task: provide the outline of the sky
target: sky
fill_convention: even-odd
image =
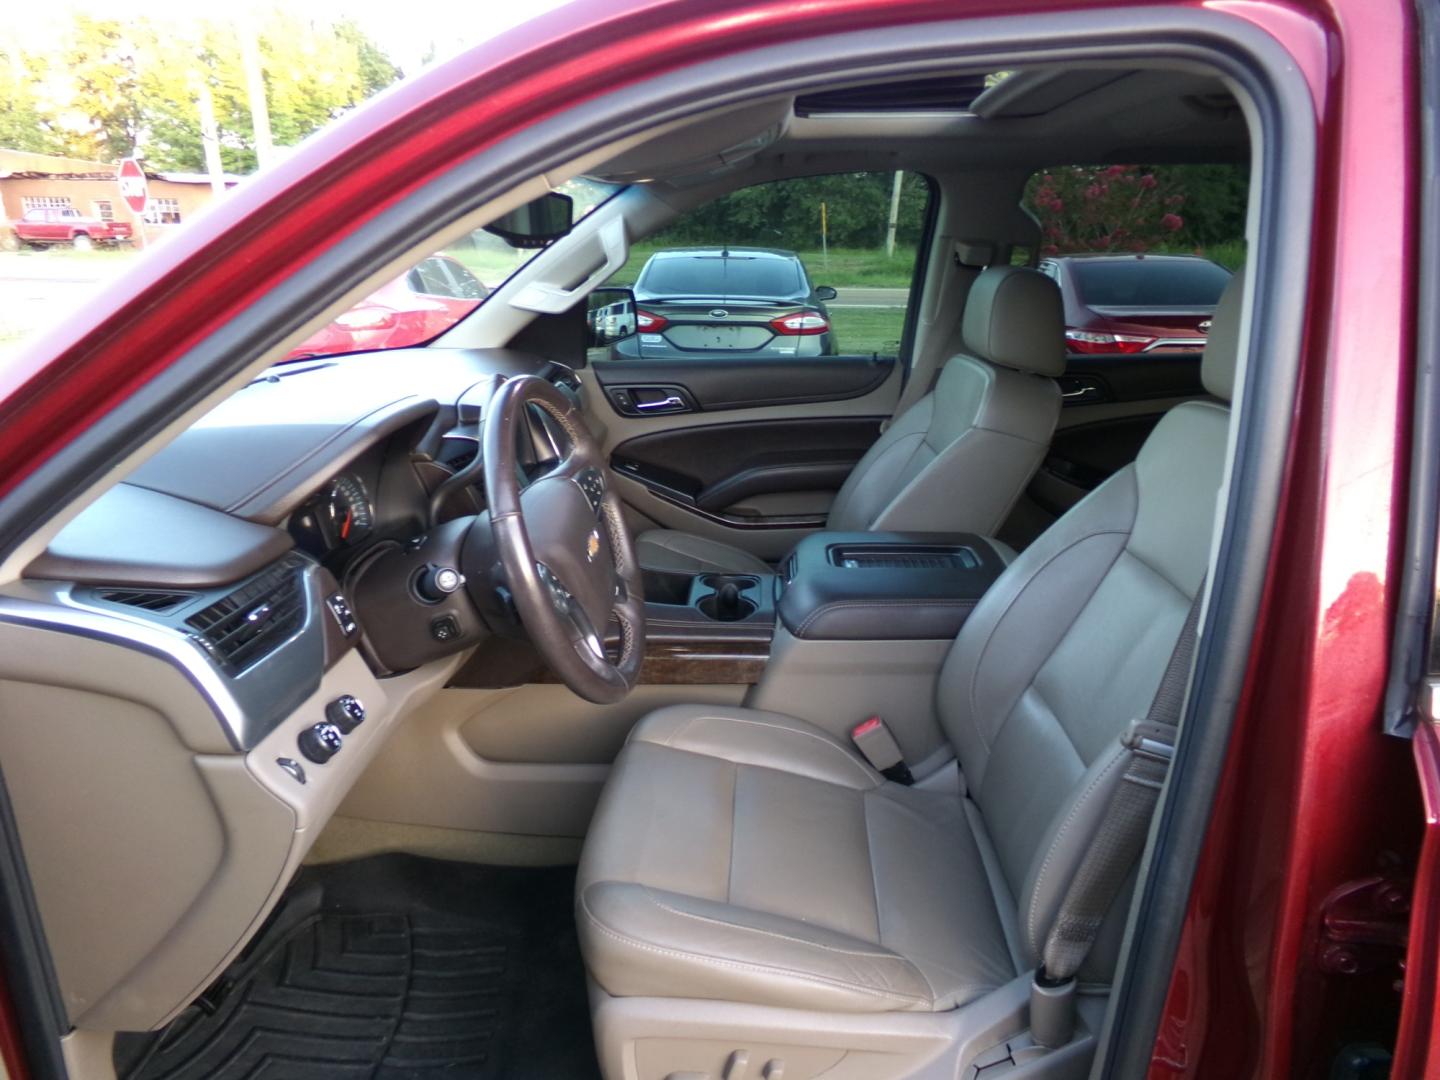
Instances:
[[[426,5],[430,18],[415,18],[407,0],[286,0],[282,5],[274,0],[199,0],[59,0],[42,5],[30,5],[23,16],[8,17],[7,37],[23,48],[47,44],[76,11],[119,19],[147,17],[157,19],[227,18],[248,10],[267,10],[282,6],[288,13],[332,20],[350,16],[382,47],[407,75],[419,71],[421,58],[433,47],[440,60],[562,4],[568,0],[474,0]]]

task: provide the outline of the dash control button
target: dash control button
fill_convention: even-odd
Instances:
[[[358,699],[349,694],[341,696],[327,704],[325,711],[325,718],[339,729],[341,733],[347,735],[354,731],[366,718],[366,711]]]
[[[436,618],[430,624],[430,632],[433,639],[440,642],[445,642],[455,640],[461,636],[461,629],[458,621],[454,615],[447,614]]]
[[[303,766],[291,758],[285,757],[275,759],[278,766],[302,785],[307,783],[307,777]]]
[[[301,732],[298,739],[299,750],[305,758],[317,765],[326,764],[342,747],[342,734],[337,726],[330,722],[321,722]]]
[[[358,631],[358,625],[343,593],[337,592],[326,599],[326,603],[342,632],[347,638],[352,636]]]

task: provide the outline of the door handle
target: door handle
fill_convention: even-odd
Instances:
[[[652,411],[684,408],[686,404],[682,398],[677,395],[672,394],[661,400],[647,402],[636,400],[635,407],[642,411]]]
[[[1073,405],[1087,402],[1108,400],[1109,396],[1104,385],[1097,379],[1087,375],[1062,375],[1057,379],[1061,392],[1062,405]]]

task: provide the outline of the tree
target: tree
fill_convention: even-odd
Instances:
[[[12,47],[11,51],[0,51],[0,104],[0,146],[30,152],[58,154],[70,154],[73,149],[64,132],[54,129],[35,89],[46,77],[48,69],[42,58],[23,55]]]
[[[825,206],[829,244],[833,247],[877,248],[883,245],[894,173],[857,172],[807,177],[759,184],[737,190],[692,211],[660,235],[659,242],[746,245],[812,250],[821,247],[821,204]],[[917,174],[904,175],[896,240],[902,245],[914,245],[923,230],[929,188]]]
[[[246,172],[254,168],[253,128],[235,28],[228,20],[204,18],[158,22],[146,19],[120,21],[76,14],[63,41],[48,51],[15,55],[8,67],[22,74],[8,78],[0,71],[0,145],[116,161],[137,151],[152,168],[197,171],[205,167],[195,95],[201,78],[210,86],[220,133],[222,160],[227,171]],[[274,139],[283,146],[299,141],[402,75],[381,47],[349,20],[334,24],[301,18],[276,10],[264,17],[258,33]],[[50,96],[42,98],[33,88],[45,85]]]
[[[108,161],[117,161],[134,153],[138,144],[142,121],[138,90],[139,82],[137,48],[126,27],[116,20],[76,12],[73,24],[62,48],[61,63],[73,81],[74,89],[71,107],[84,121],[77,135],[86,156]]]
[[[1028,182],[1023,201],[1041,223],[1043,254],[1107,251],[1143,251],[1190,248],[1242,239],[1249,176],[1244,166],[1218,164],[1165,166],[1114,165],[1106,166],[1066,166],[1040,171]]]

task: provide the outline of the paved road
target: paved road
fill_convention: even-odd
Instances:
[[[122,270],[131,261],[123,256],[104,254],[83,258],[40,251],[0,254],[0,358],[31,334],[59,322],[81,308],[94,290]]]
[[[827,307],[876,308],[886,308],[903,307],[908,303],[909,288],[839,287],[837,299],[827,303]]]

